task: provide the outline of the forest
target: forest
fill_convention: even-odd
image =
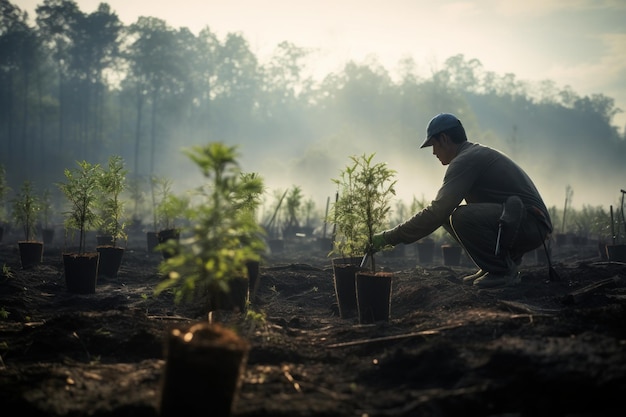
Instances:
[[[138,193],[147,192],[152,178],[170,178],[179,189],[189,189],[198,181],[180,149],[215,141],[238,146],[245,170],[258,172],[266,181],[269,195],[295,186],[322,211],[327,198],[335,193],[330,180],[353,154],[375,154],[398,172],[398,198],[407,202],[433,198],[444,171],[428,150],[418,150],[429,118],[440,112],[454,112],[463,122],[471,140],[497,148],[517,159],[535,180],[548,204],[561,211],[563,200],[580,208],[616,206],[622,188],[626,188],[626,135],[623,128],[613,125],[613,117],[621,111],[607,94],[580,95],[570,86],[560,86],[553,80],[530,82],[517,79],[514,73],[497,74],[483,67],[480,61],[460,54],[447,58],[443,64],[424,75],[415,58],[407,57],[392,70],[383,67],[374,56],[364,62],[346,62],[342,70],[316,78],[306,69],[313,52],[285,40],[276,46],[271,59],[260,61],[243,33],[229,33],[221,38],[207,26],[196,35],[186,27],[173,28],[164,20],[145,16],[125,26],[107,3],[101,3],[96,11],[85,14],[73,0],[43,0],[36,10],[36,16],[29,16],[11,1],[0,0],[0,165],[5,171],[8,188],[16,189],[27,179],[43,190],[59,191],[52,185],[62,178],[64,170],[83,160],[104,164],[112,154],[122,156]]]

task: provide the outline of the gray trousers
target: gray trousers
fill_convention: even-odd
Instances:
[[[515,241],[509,250],[501,249],[499,255],[495,254],[499,220],[503,210],[503,204],[487,203],[476,203],[458,206],[449,218],[449,224],[444,224],[444,228],[458,241],[475,264],[484,271],[496,274],[502,274],[512,270],[513,264],[520,265],[524,254],[540,247],[548,236],[547,228],[532,215],[528,212],[520,226]]]

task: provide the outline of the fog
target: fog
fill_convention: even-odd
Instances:
[[[247,152],[247,144],[231,143],[239,148],[241,169],[246,172],[257,172],[264,178],[266,187],[263,209],[265,214],[274,209],[276,201],[275,196],[294,186],[299,186],[305,199],[313,199],[319,216],[323,215],[328,200],[333,201],[337,190],[331,178],[338,178],[340,172],[350,163],[349,156],[375,153],[374,162],[384,162],[396,172],[396,196],[394,200],[392,218],[396,219],[399,214],[405,219],[409,217],[408,209],[414,199],[428,203],[434,198],[442,182],[446,169],[432,153],[432,147],[420,149],[425,132],[415,132],[412,144],[397,146],[388,140],[358,140],[349,136],[326,138],[302,146],[295,142],[285,142],[279,147],[269,147],[260,151]],[[626,189],[626,164],[617,165],[599,155],[591,155],[587,152],[575,153],[571,147],[565,146],[559,151],[548,147],[534,146],[529,149],[513,151],[502,141],[495,140],[493,136],[481,137],[480,133],[468,132],[469,140],[501,150],[517,162],[530,175],[548,206],[563,211],[567,186],[571,187],[573,195],[567,206],[577,210],[586,205],[608,209],[612,204],[616,210],[621,202],[620,189]],[[203,181],[185,156],[179,156],[178,160],[167,169],[167,174],[173,178],[179,191],[191,188]],[[407,209],[406,213],[397,213],[396,204],[402,204]],[[171,145],[180,153],[181,148]],[[626,159],[626,154],[616,159]]]
[[[619,206],[622,189],[626,189],[626,134],[613,122],[621,112],[613,98],[602,94],[580,95],[571,86],[561,86],[550,80],[531,82],[517,79],[515,73],[498,74],[491,68],[484,68],[479,60],[456,52],[440,64],[430,63],[422,67],[423,51],[400,60],[395,67],[382,65],[374,54],[361,61],[337,62],[332,72],[310,79],[316,57],[312,49],[286,41],[277,44],[269,59],[261,59],[241,31],[221,36],[207,27],[196,35],[183,28],[174,28],[159,19],[142,18],[123,26],[114,11],[105,6],[90,14],[77,10],[71,2],[55,2],[41,9],[33,27],[22,13],[8,13],[2,37],[7,55],[0,65],[6,75],[0,78],[0,107],[8,110],[0,113],[0,164],[6,169],[9,186],[16,191],[23,180],[34,180],[38,189],[48,189],[63,178],[63,172],[82,160],[104,164],[113,153],[124,158],[130,179],[139,180],[147,197],[140,217],[151,211],[150,177],[170,178],[175,193],[185,193],[203,182],[198,169],[181,150],[215,141],[238,147],[241,171],[258,173],[266,183],[263,211],[272,211],[277,195],[298,186],[305,200],[313,200],[319,219],[337,191],[332,181],[350,162],[350,156],[375,154],[374,162],[384,162],[396,172],[396,207],[408,208],[414,200],[427,204],[436,194],[446,170],[433,155],[431,149],[419,149],[429,119],[439,112],[452,112],[461,118],[471,141],[496,148],[511,156],[533,179],[549,208],[563,209],[566,189],[573,189],[573,198],[568,202],[571,208]],[[391,217],[407,219],[412,213],[398,209]],[[48,42],[29,42],[45,38]]]

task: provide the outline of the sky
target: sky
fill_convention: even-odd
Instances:
[[[463,1],[457,0],[262,0],[109,0],[108,3],[124,24],[132,24],[140,15],[161,18],[174,28],[186,27],[196,34],[206,26],[223,40],[228,33],[241,33],[249,42],[252,50],[261,60],[270,56],[279,42],[288,41],[299,47],[315,49],[311,72],[323,75],[341,70],[346,61],[364,62],[374,57],[392,74],[401,58],[413,57],[422,75],[427,76],[434,70],[441,68],[447,58],[462,53],[466,60],[475,59],[480,61],[484,70],[499,74],[514,73],[518,80],[537,82],[548,79],[554,81],[558,88],[569,87],[580,95],[602,94],[615,99],[616,107],[624,110],[612,120],[619,129],[626,127],[626,0],[526,0],[522,1],[488,0]],[[35,8],[44,0],[12,0],[34,20]],[[77,0],[80,10],[89,14],[97,9],[100,0]]]

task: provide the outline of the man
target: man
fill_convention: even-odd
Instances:
[[[542,245],[552,231],[551,220],[547,209],[538,191],[529,176],[511,159],[497,150],[468,141],[465,130],[460,120],[454,114],[442,113],[432,118],[428,124],[426,138],[420,148],[433,146],[433,153],[447,169],[441,186],[435,199],[425,208],[403,223],[391,229],[376,234],[373,240],[374,252],[385,246],[414,242],[430,234],[442,226],[459,242],[476,265],[480,268],[477,273],[463,278],[463,282],[482,288],[501,287],[519,282],[518,268],[524,254]]]

